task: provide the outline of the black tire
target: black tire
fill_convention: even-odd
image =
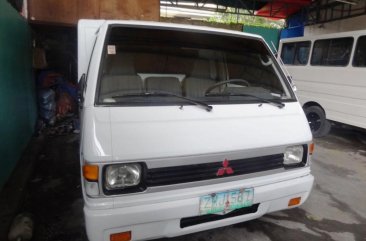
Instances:
[[[357,133],[356,136],[358,140],[362,143],[366,145],[366,133],[365,132],[361,132],[361,131]]]
[[[314,138],[322,137],[326,136],[329,132],[331,128],[331,125],[329,121],[327,121],[323,109],[318,106],[309,106],[304,109],[304,111],[308,120],[309,125]]]

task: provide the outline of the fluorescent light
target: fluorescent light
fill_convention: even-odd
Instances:
[[[357,5],[358,3],[358,1],[352,0],[335,0],[336,2],[340,2],[353,5]]]

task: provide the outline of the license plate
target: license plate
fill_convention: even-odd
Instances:
[[[215,193],[208,195],[200,197],[200,204],[199,209],[200,215],[211,214],[224,214],[239,208],[247,207],[252,206],[254,197],[254,188],[248,188],[246,189],[241,189]]]

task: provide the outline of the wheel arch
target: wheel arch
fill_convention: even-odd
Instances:
[[[324,109],[319,103],[311,101],[308,102],[307,102],[303,105],[303,109],[305,113],[308,120],[311,131],[312,131],[313,137],[317,138],[318,137],[322,137],[326,136],[329,132],[331,128],[331,123],[327,120],[326,115],[326,113]],[[318,119],[309,119],[308,114],[310,114],[311,113],[316,113],[314,114],[318,116]],[[320,126],[316,128],[315,124]]]
[[[326,117],[326,112],[324,108],[318,103],[314,101],[310,101],[308,102],[307,102],[303,104],[303,108],[304,110],[309,107],[313,106],[317,106],[321,108],[323,111]]]

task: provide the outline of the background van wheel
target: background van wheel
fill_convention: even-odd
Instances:
[[[331,126],[330,122],[326,120],[324,110],[318,106],[308,106],[310,107],[306,107],[304,111],[308,120],[309,125],[313,135],[313,137],[322,137],[328,134],[331,128]]]

